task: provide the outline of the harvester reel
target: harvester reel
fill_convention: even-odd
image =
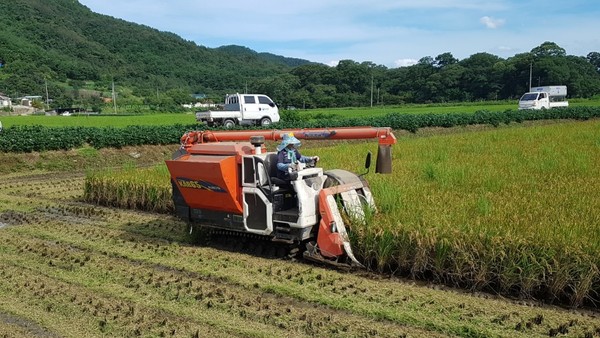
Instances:
[[[323,189],[346,184],[354,184],[361,185],[362,189],[351,191],[347,193],[338,194],[334,196],[343,211],[344,216],[348,219],[363,222],[365,221],[365,209],[375,210],[375,205],[368,184],[364,178],[346,170],[336,169],[324,172],[327,177]]]
[[[357,221],[365,222],[366,208],[375,207],[367,183],[359,176],[348,171],[336,169],[325,172],[327,179],[319,196],[319,205],[322,218],[317,236],[317,243],[307,243],[307,249],[304,253],[305,258],[341,267],[364,267],[355,257],[351,247],[350,238],[345,223]]]

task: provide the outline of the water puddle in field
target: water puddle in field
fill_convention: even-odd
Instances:
[[[6,223],[0,222],[0,229],[1,229],[8,226],[8,224]]]

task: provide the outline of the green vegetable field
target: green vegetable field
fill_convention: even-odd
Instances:
[[[206,129],[206,126],[198,124],[174,124],[172,125],[128,125],[124,127],[105,126],[101,127],[68,126],[62,127],[50,127],[39,125],[17,125],[5,129],[0,136],[0,151],[16,153],[55,150],[67,150],[89,145],[97,149],[110,147],[117,148],[128,146],[151,145],[178,144],[182,135],[186,132],[192,130]],[[483,110],[479,110],[472,113],[428,113],[410,114],[392,113],[385,115],[362,117],[331,117],[305,119],[300,116],[292,115],[277,123],[270,125],[269,129],[304,128],[333,128],[359,126],[390,127],[397,130],[416,132],[420,129],[430,127],[450,127],[474,125],[491,125],[496,127],[502,124],[520,123],[526,121],[569,119],[584,120],[600,117],[600,108],[593,105],[558,109],[529,111],[525,110],[508,110],[503,112]]]

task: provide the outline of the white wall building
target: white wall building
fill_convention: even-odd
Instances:
[[[7,96],[3,95],[5,94],[0,93],[0,108],[9,107],[13,106],[12,105],[11,99]]]

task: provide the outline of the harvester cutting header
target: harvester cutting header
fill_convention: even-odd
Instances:
[[[367,183],[362,176],[340,169],[324,171],[313,163],[299,163],[291,181],[277,179],[277,152],[266,152],[265,140],[277,141],[292,133],[297,139],[320,140],[378,139],[379,143],[376,165],[376,173],[391,173],[391,146],[397,142],[390,128],[353,127],[349,128],[223,131],[191,131],[181,137],[181,149],[166,163],[171,175],[175,208],[178,216],[193,224],[234,233],[252,234],[304,248],[304,258],[337,265],[361,265],[353,255],[342,214],[354,218],[364,217],[364,208],[375,208],[374,201]],[[371,160],[369,152],[366,163],[368,169]]]

